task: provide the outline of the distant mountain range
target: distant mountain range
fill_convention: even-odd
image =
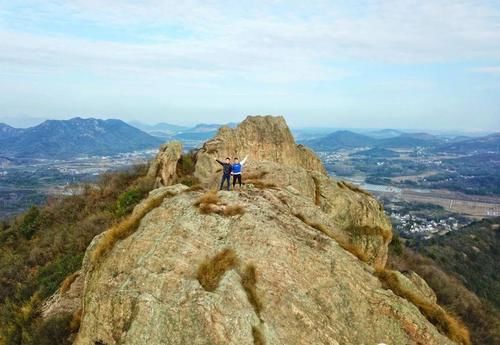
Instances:
[[[397,134],[396,130],[384,130],[376,133],[375,137],[365,134],[361,134],[345,130],[341,130],[316,139],[306,140],[301,141],[301,143],[312,148],[317,151],[334,151],[340,149],[365,148],[376,148],[395,149],[402,148],[427,147],[439,152],[453,152],[457,153],[474,152],[500,152],[500,133],[475,138],[465,137],[448,138],[426,133],[411,133],[401,132],[396,136],[388,136],[391,134]]]
[[[476,138],[471,138],[465,137],[461,140],[457,140],[440,146],[435,150],[439,151],[459,153],[465,153],[477,151],[478,152],[491,152],[500,153],[500,133],[495,133],[487,136]]]
[[[193,127],[180,126],[166,123],[160,123],[153,125],[144,124],[137,121],[131,121],[129,124],[148,133],[153,136],[158,137],[164,140],[196,141],[205,141],[214,136],[220,127],[225,126],[233,128],[237,127],[237,123],[219,124],[198,124]]]
[[[65,159],[83,155],[109,155],[158,147],[163,141],[119,120],[82,119],[78,117],[68,120],[48,120],[36,126],[24,129],[15,128],[4,124],[0,124],[0,156],[20,158],[42,158]]]
[[[332,150],[353,148],[362,147],[366,147],[373,146],[378,140],[366,135],[360,134],[345,130],[340,130],[323,137],[315,139],[303,141],[303,144],[312,148],[318,151],[328,151]]]

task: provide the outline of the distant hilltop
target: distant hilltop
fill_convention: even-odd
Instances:
[[[364,147],[383,149],[399,148],[404,149],[419,147],[424,147],[436,152],[464,153],[473,151],[480,152],[499,152],[500,144],[500,133],[495,133],[479,137],[468,137],[464,136],[452,137],[445,137],[421,132],[419,133],[409,133],[392,130],[385,130],[362,134],[347,130],[340,130],[317,138],[301,140],[301,142],[317,151],[333,151],[341,149],[350,149]]]
[[[161,144],[161,140],[123,122],[115,119],[105,120],[90,118],[85,119],[77,117],[69,120],[48,120],[36,126],[24,129],[14,128],[5,124],[0,124],[0,156],[19,158],[40,158],[61,159],[72,158],[84,155],[108,155],[154,148]]]

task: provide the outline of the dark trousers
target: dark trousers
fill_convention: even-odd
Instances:
[[[221,182],[220,188],[222,191],[224,184],[224,182],[227,181],[227,190],[230,190],[230,176],[232,175],[226,174],[228,175],[224,174],[223,174]]]
[[[240,188],[242,184],[241,180],[242,182],[241,178],[241,174],[237,174],[233,175],[233,190],[235,186],[237,181],[238,181]]]

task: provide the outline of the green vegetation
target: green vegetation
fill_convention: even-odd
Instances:
[[[23,214],[0,225],[0,344],[12,345],[17,344],[65,344],[72,329],[68,317],[42,320],[40,316],[41,302],[57,290],[65,278],[80,268],[83,255],[92,238],[123,218],[119,214],[131,209],[152,187],[153,182],[143,177],[146,173],[148,167],[140,166],[126,172],[119,172],[103,175],[98,183],[86,186],[81,194],[49,200],[45,206],[33,207]],[[126,206],[122,212],[116,212],[118,205]],[[123,196],[134,194],[134,198]]]
[[[431,323],[433,323],[441,332],[445,334],[451,339],[459,344],[467,345],[471,344],[469,331],[461,321],[455,318],[438,305],[427,300],[411,290],[405,289],[399,280],[397,273],[394,271],[384,269],[376,272],[376,274],[383,284],[392,290],[395,294],[408,300],[413,304],[418,307]]]
[[[133,189],[135,190],[124,191],[118,198],[115,208],[115,212],[118,216],[122,216],[130,212],[133,208],[142,198],[140,191]]]
[[[500,273],[497,266],[500,261],[500,217],[490,219],[486,219],[471,224],[457,231],[453,231],[443,236],[434,237],[429,240],[417,239],[410,241],[409,245],[428,257],[433,258],[435,262],[447,272],[455,274],[467,288],[491,303],[500,310]]]
[[[400,271],[414,271],[423,278],[435,292],[438,299],[438,303],[451,313],[458,316],[470,330],[472,344],[491,345],[500,344],[500,312],[490,301],[484,298],[480,298],[464,286],[464,283],[453,274],[454,261],[458,258],[454,255],[450,256],[446,265],[439,261],[435,261],[429,257],[425,257],[426,251],[421,243],[418,253],[401,243],[390,244],[390,252],[388,264],[388,268]],[[491,261],[486,264],[490,267],[494,267],[498,261]],[[469,268],[469,274],[474,274],[474,268]],[[445,247],[440,247],[442,251]],[[451,267],[449,271],[447,267]]]
[[[35,206],[33,205],[24,215],[22,221],[22,222],[19,227],[19,230],[26,239],[30,239],[35,232],[38,228],[39,227],[38,220],[40,213],[39,209]]]

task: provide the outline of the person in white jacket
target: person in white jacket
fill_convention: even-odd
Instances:
[[[248,155],[240,162],[236,156],[233,160],[232,169],[231,175],[232,173],[233,177],[233,191],[235,188],[237,180],[238,181],[240,189],[241,189],[242,183],[242,179],[241,177],[243,165],[244,165],[248,157]]]

